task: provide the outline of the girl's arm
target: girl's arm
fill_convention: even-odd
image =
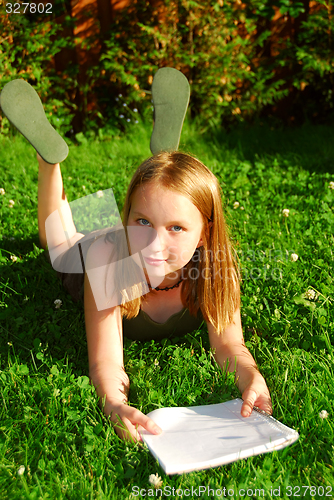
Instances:
[[[135,440],[142,440],[136,428],[141,425],[150,432],[159,433],[160,428],[148,417],[138,410],[126,404],[130,384],[129,379],[124,369],[123,356],[123,342],[122,321],[120,307],[116,306],[105,310],[98,311],[88,277],[85,272],[84,287],[84,300],[85,322],[87,337],[89,365],[89,376],[96,389],[101,403],[105,396],[104,412],[114,423],[119,423],[120,418],[127,428],[122,430],[120,426],[116,427],[116,431],[119,436],[126,439],[131,437]],[[99,239],[91,245],[87,255],[86,265],[89,270],[93,251],[94,253],[94,262],[105,262],[107,252],[110,257],[110,249],[103,239]],[[103,286],[103,278],[104,274],[103,267],[93,269],[97,276],[101,272],[101,286]],[[100,259],[96,260],[96,251]]]
[[[240,309],[237,309],[234,315],[232,324],[227,327],[221,335],[216,332],[211,323],[207,323],[209,335],[210,344],[214,351],[215,359],[222,369],[231,372],[236,371],[236,383],[242,395],[243,403],[241,411],[242,416],[246,417],[250,415],[254,405],[272,415],[272,405],[269,391],[264,379],[260,373],[253,357],[245,345],[242,331]]]

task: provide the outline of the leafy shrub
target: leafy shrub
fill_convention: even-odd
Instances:
[[[49,19],[45,22],[43,16],[36,14],[31,16],[10,14],[6,16],[0,14],[0,49],[1,89],[9,82],[15,79],[23,79],[33,86],[41,98],[47,117],[53,126],[65,133],[71,129],[71,124],[74,113],[73,106],[68,97],[68,90],[75,80],[77,68],[71,74],[60,75],[54,70],[53,57],[65,47],[72,47],[74,43],[73,39],[57,37],[59,26]],[[6,134],[10,131],[8,119],[1,114],[0,119],[0,132]]]
[[[235,0],[166,0],[151,2],[136,0],[127,7],[113,13],[109,32],[91,34],[79,42],[75,41],[74,35],[65,38],[60,35],[65,25],[73,28],[77,20],[65,10],[70,8],[68,3],[56,1],[53,22],[33,16],[0,16],[0,27],[2,34],[0,45],[0,64],[4,69],[1,81],[2,86],[10,80],[19,77],[31,82],[40,94],[51,123],[57,128],[61,122],[63,134],[71,130],[75,113],[82,116],[81,130],[95,132],[102,128],[127,130],[129,124],[140,117],[152,119],[152,111],[150,89],[154,74],[160,67],[169,66],[177,68],[187,76],[191,85],[190,115],[204,130],[210,127],[231,124],[267,114],[275,114],[281,117],[297,115],[303,120],[328,116],[333,110],[332,90],[333,86],[333,0],[314,2],[295,0]],[[54,57],[64,49],[89,51],[91,47],[101,47],[93,63],[86,69],[71,64],[61,74],[55,70]],[[2,132],[8,132],[8,125],[4,118],[0,123]],[[80,95],[80,100],[73,102],[75,95]]]
[[[92,83],[96,74],[101,76],[93,83],[101,94],[101,102],[105,101],[107,95],[119,93],[126,94],[126,104],[139,106],[142,114],[147,115],[150,111],[149,94],[154,73],[162,66],[172,66],[182,71],[188,78],[191,85],[191,97],[190,108],[192,117],[198,116],[210,126],[219,125],[223,119],[226,124],[245,117],[259,110],[265,104],[272,103],[286,95],[288,91],[279,88],[283,81],[273,81],[274,63],[260,65],[255,61],[257,53],[270,36],[270,30],[258,35],[257,28],[258,16],[247,17],[254,7],[254,1],[245,9],[235,2],[219,2],[208,0],[201,2],[180,0],[163,2],[163,22],[159,10],[144,0],[139,0],[116,18],[105,44],[105,51],[100,59],[98,69],[91,67],[90,74]],[[118,119],[111,105],[105,112],[113,119]]]
[[[133,108],[138,109],[144,117],[151,116],[150,87],[154,74],[159,67],[172,66],[182,71],[189,79],[191,86],[190,114],[205,128],[213,126],[227,125],[274,111],[281,115],[280,103],[289,96],[286,113],[300,113],[305,118],[312,118],[320,114],[325,115],[332,111],[333,51],[331,37],[333,22],[330,12],[331,6],[319,1],[311,10],[308,2],[285,0],[247,0],[244,4],[239,1],[207,0],[200,2],[192,0],[165,0],[157,6],[142,0],[138,0],[115,16],[98,64],[89,70],[90,87],[98,96],[99,110],[108,122],[124,129],[133,116]]]

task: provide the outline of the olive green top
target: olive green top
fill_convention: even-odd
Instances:
[[[181,311],[170,316],[166,322],[162,323],[158,323],[152,320],[141,308],[139,314],[135,318],[129,319],[123,318],[123,332],[126,337],[132,340],[160,340],[164,338],[175,336],[183,336],[199,328],[204,320],[201,310],[198,311],[197,317],[190,315],[188,308],[184,307]]]

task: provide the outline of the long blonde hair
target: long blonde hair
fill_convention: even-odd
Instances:
[[[190,314],[196,316],[200,308],[205,320],[210,322],[218,333],[222,333],[225,327],[232,322],[234,312],[240,305],[240,276],[237,264],[234,257],[222,207],[221,188],[215,175],[202,163],[196,158],[186,153],[178,152],[168,153],[164,152],[151,157],[142,163],[135,172],[128,188],[121,216],[125,232],[126,238],[122,238],[121,246],[125,247],[128,242],[127,227],[133,193],[137,187],[149,182],[153,182],[160,186],[171,190],[188,198],[202,215],[203,223],[203,245],[195,250],[192,258],[184,268],[183,276],[186,276],[181,285],[181,296],[182,304],[189,309]],[[124,299],[129,300],[129,293],[122,292],[123,299],[120,303],[122,317],[129,319],[136,317],[139,313],[143,297],[143,284],[138,283],[131,292],[134,299],[124,303]],[[115,244],[115,232],[106,233],[105,239]],[[127,266],[120,270],[124,279],[125,274],[133,275],[133,270]],[[155,294],[160,292],[151,291]]]

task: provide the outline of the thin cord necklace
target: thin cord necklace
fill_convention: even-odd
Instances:
[[[172,287],[158,288],[160,287],[152,288],[151,285],[148,285],[150,289],[157,291],[164,291],[171,290],[171,289],[179,287],[180,283],[184,280],[183,279],[182,277],[179,282],[173,286]]]

